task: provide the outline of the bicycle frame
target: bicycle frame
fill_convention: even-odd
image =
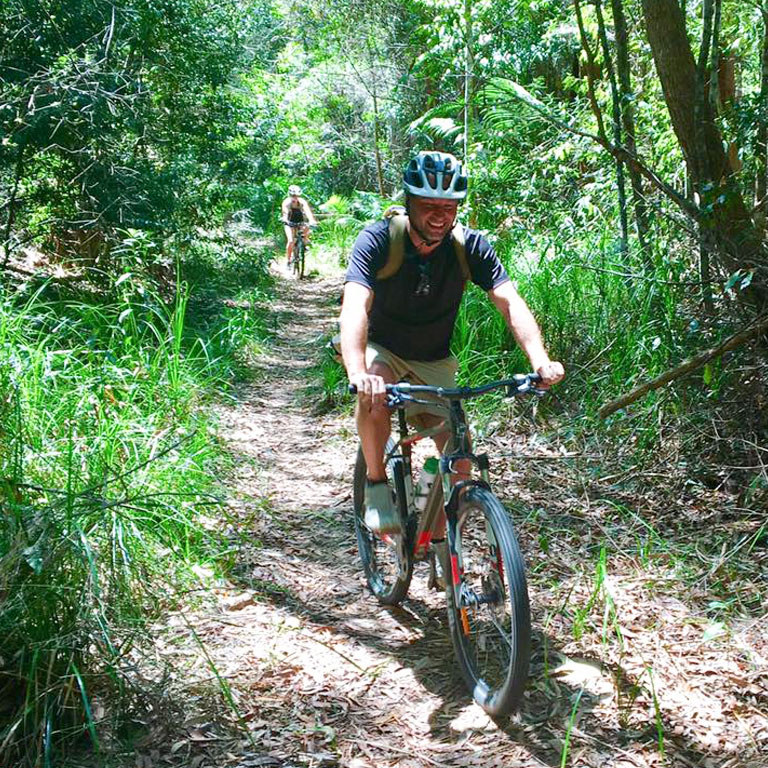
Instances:
[[[406,484],[405,515],[408,525],[406,532],[406,545],[414,560],[424,560],[428,555],[440,511],[445,511],[449,543],[456,540],[458,498],[463,488],[474,485],[490,489],[489,478],[489,463],[487,454],[474,454],[471,450],[466,416],[459,400],[451,400],[448,409],[448,426],[445,421],[437,426],[409,434],[404,408],[398,408],[398,423],[400,438],[386,457],[387,461],[397,456],[401,457],[404,464]],[[418,516],[414,510],[412,459],[412,447],[415,443],[446,431],[449,425],[450,437],[447,445],[451,448],[450,452],[441,452],[439,467],[440,482],[435,482],[429,492],[424,510]],[[465,459],[479,470],[481,480],[471,479],[453,483],[452,475],[456,474],[455,462]],[[450,546],[452,555],[459,554]]]
[[[312,227],[305,221],[300,222],[285,222],[286,226],[290,227],[294,232],[293,249],[289,266],[293,263],[294,269],[300,278],[304,277],[304,272],[306,261],[306,251],[309,244],[305,228]]]

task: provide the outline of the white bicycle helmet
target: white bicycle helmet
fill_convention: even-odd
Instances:
[[[301,196],[302,192],[301,188],[297,185],[291,185],[288,189],[288,196]]]
[[[466,198],[468,185],[468,178],[460,161],[452,154],[435,151],[422,151],[410,161],[404,172],[403,179],[405,192],[420,197],[451,200],[460,200]]]

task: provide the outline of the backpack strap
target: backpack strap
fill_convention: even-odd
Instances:
[[[405,241],[407,222],[407,216],[398,211],[393,213],[389,218],[389,248],[387,260],[383,267],[376,273],[377,280],[383,280],[394,276],[402,266],[404,260],[405,246]]]
[[[395,275],[401,268],[404,260],[405,248],[405,238],[407,230],[407,223],[408,217],[400,210],[392,212],[388,217],[389,239],[389,249],[386,263],[378,271],[376,275],[377,280],[387,279]],[[457,222],[451,233],[454,250],[464,281],[471,281],[471,273],[466,259],[465,236],[463,225]]]
[[[472,278],[468,263],[466,257],[466,253],[465,234],[463,225],[458,221],[453,229],[451,234],[455,253],[458,262],[465,282],[470,282]]]

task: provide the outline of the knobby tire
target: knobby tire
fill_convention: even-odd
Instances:
[[[459,533],[464,566],[458,602],[451,577],[452,572],[449,564],[446,592],[451,636],[461,671],[476,702],[491,716],[506,716],[519,708],[528,676],[531,637],[530,612],[524,562],[509,515],[495,496],[485,488],[473,487],[464,493],[458,507]]]
[[[364,496],[367,468],[362,449],[359,449],[355,466],[353,490],[354,512],[354,522],[358,548],[369,589],[381,603],[391,605],[400,603],[406,597],[413,571],[413,562],[405,542],[401,541],[402,537],[378,536],[365,525],[364,518],[365,509]],[[404,468],[402,458],[394,457],[387,462],[387,475],[394,502],[404,524],[407,515]],[[387,453],[393,448],[391,439],[386,448]]]

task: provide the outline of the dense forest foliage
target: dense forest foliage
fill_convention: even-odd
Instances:
[[[628,466],[662,456],[695,483],[730,489],[745,508],[758,509],[768,501],[766,391],[768,156],[768,2],[760,0],[219,0],[5,0],[0,6],[0,736],[0,763],[46,765],[89,740],[98,749],[94,710],[108,705],[115,735],[144,704],[143,684],[133,673],[147,625],[194,577],[195,567],[225,568],[227,542],[205,514],[221,497],[213,479],[225,465],[206,406],[236,381],[250,348],[266,341],[270,276],[264,239],[277,231],[279,205],[289,183],[299,183],[323,219],[317,239],[342,268],[356,233],[399,194],[402,165],[415,149],[442,148],[466,159],[472,188],[461,218],[487,233],[542,325],[551,353],[565,362],[569,377],[551,406],[566,441],[608,440]],[[465,382],[522,369],[525,363],[487,300],[472,290],[462,309],[454,343]],[[253,308],[244,314],[220,303],[238,285]],[[645,383],[640,399],[609,403]]]

